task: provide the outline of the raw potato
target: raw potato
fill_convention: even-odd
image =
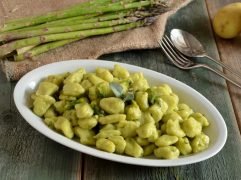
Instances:
[[[241,4],[240,2],[238,3],[233,3],[225,6],[219,10],[218,11],[215,15],[213,21],[213,27],[216,34],[223,38],[230,39],[228,38],[233,38],[239,35],[241,31]]]

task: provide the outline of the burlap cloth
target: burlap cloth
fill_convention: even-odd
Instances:
[[[89,38],[61,47],[38,56],[31,60],[26,59],[26,60],[19,62],[14,62],[6,60],[1,60],[1,67],[6,76],[9,81],[18,80],[26,73],[42,65],[54,62],[73,59],[95,59],[104,54],[134,49],[144,49],[157,48],[158,46],[157,40],[161,38],[164,32],[167,19],[179,9],[191,1],[192,0],[169,0],[168,4],[169,8],[166,8],[164,13],[160,15],[156,21],[152,25],[123,32],[116,33],[97,37]],[[7,19],[11,19],[28,16],[43,14],[47,12],[64,8],[85,0],[0,0],[0,25],[4,23]]]

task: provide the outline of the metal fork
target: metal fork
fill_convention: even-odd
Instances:
[[[175,49],[175,48],[168,36],[164,35],[166,36],[163,36],[162,40],[158,42],[163,51],[171,62],[175,65],[181,69],[188,70],[198,68],[205,68],[217,74],[235,85],[240,88],[241,88],[241,84],[240,84],[236,82],[232,79],[226,75],[222,72],[218,70],[216,70],[205,64],[197,63],[195,63],[186,57],[176,50]]]

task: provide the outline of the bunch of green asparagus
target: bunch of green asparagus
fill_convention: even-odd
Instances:
[[[150,24],[154,21],[156,16],[163,12],[166,7],[166,0],[91,0],[90,1],[78,4],[67,9],[57,11],[48,13],[47,14],[33,17],[28,17],[9,21],[0,28],[0,53],[0,59],[9,58],[18,61],[35,56],[53,49],[88,37],[113,33],[139,27],[145,26]]]

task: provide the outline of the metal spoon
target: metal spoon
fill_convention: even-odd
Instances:
[[[175,47],[183,54],[189,57],[204,57],[208,58],[217,64],[225,68],[241,79],[241,74],[236,73],[233,69],[226,65],[221,62],[214,59],[208,55],[207,54],[202,45],[193,35],[187,32],[180,29],[173,29],[172,31],[171,29],[170,37]]]

